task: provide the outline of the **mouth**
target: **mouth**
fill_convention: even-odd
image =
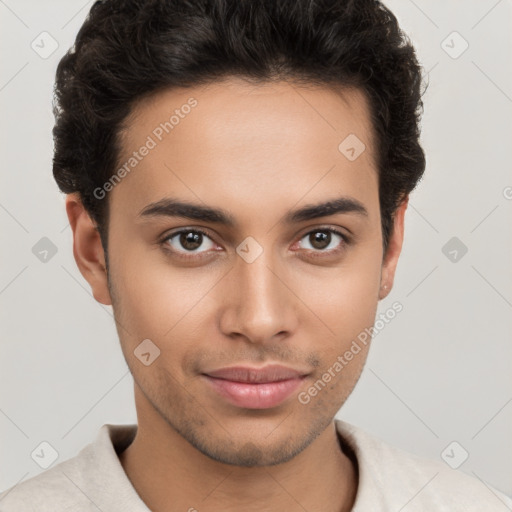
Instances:
[[[238,407],[250,409],[268,409],[280,405],[295,392],[309,374],[306,372],[278,365],[269,365],[259,369],[240,366],[220,369],[201,374],[208,384],[221,398]]]

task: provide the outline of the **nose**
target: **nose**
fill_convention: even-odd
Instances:
[[[298,322],[298,299],[290,289],[290,271],[283,265],[278,265],[269,251],[264,251],[257,259],[250,263],[239,257],[235,261],[235,268],[229,273],[228,280],[221,293],[226,294],[222,298],[223,306],[221,310],[220,326],[223,333],[232,338],[241,337],[252,343],[273,343],[279,338],[290,336],[295,330]]]

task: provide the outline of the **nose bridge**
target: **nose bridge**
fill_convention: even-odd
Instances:
[[[293,329],[294,315],[293,295],[282,282],[286,278],[280,275],[279,265],[271,250],[263,250],[252,262],[249,258],[244,258],[243,253],[236,262],[232,278],[233,280],[234,300],[230,302],[230,311],[225,311],[226,316],[223,327],[225,334],[239,333],[253,342],[263,342],[272,340],[276,334]],[[255,248],[249,246],[249,252]],[[243,243],[239,250],[244,248]]]

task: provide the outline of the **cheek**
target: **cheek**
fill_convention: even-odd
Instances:
[[[133,352],[142,341],[149,338],[160,351],[156,366],[162,365],[166,368],[178,367],[183,355],[202,340],[201,327],[211,322],[212,312],[212,301],[210,296],[216,291],[215,284],[223,275],[204,268],[177,268],[168,261],[163,251],[159,248],[145,249],[127,247],[118,254],[130,255],[116,258],[113,266],[112,281],[115,286],[117,300],[114,306],[116,319],[122,327],[117,329],[126,355],[133,359]]]
[[[155,333],[167,331],[181,317],[190,309],[191,303],[197,294],[194,290],[198,284],[197,280],[182,274],[167,261],[163,250],[157,246],[117,241],[119,242],[111,245],[116,249],[112,256],[112,278],[115,283],[116,293],[123,316],[128,323],[149,329]]]
[[[368,248],[355,251],[337,267],[325,268],[296,276],[294,290],[309,308],[312,314],[307,317],[315,320],[322,332],[333,342],[329,344],[333,349],[339,350],[362,331],[373,324],[377,308],[381,268],[378,247],[372,251]]]

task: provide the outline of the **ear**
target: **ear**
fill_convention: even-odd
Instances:
[[[79,196],[77,193],[67,195],[65,204],[67,214],[73,233],[73,252],[75,260],[80,271],[91,287],[94,298],[99,302],[105,305],[112,305],[108,286],[107,273],[106,268],[104,251],[98,230],[85,209]]]
[[[384,299],[390,292],[393,285],[396,268],[402,247],[404,235],[404,217],[408,204],[409,196],[406,196],[396,211],[393,220],[393,229],[389,241],[386,253],[384,257],[381,273],[381,286],[379,294],[379,300]]]

